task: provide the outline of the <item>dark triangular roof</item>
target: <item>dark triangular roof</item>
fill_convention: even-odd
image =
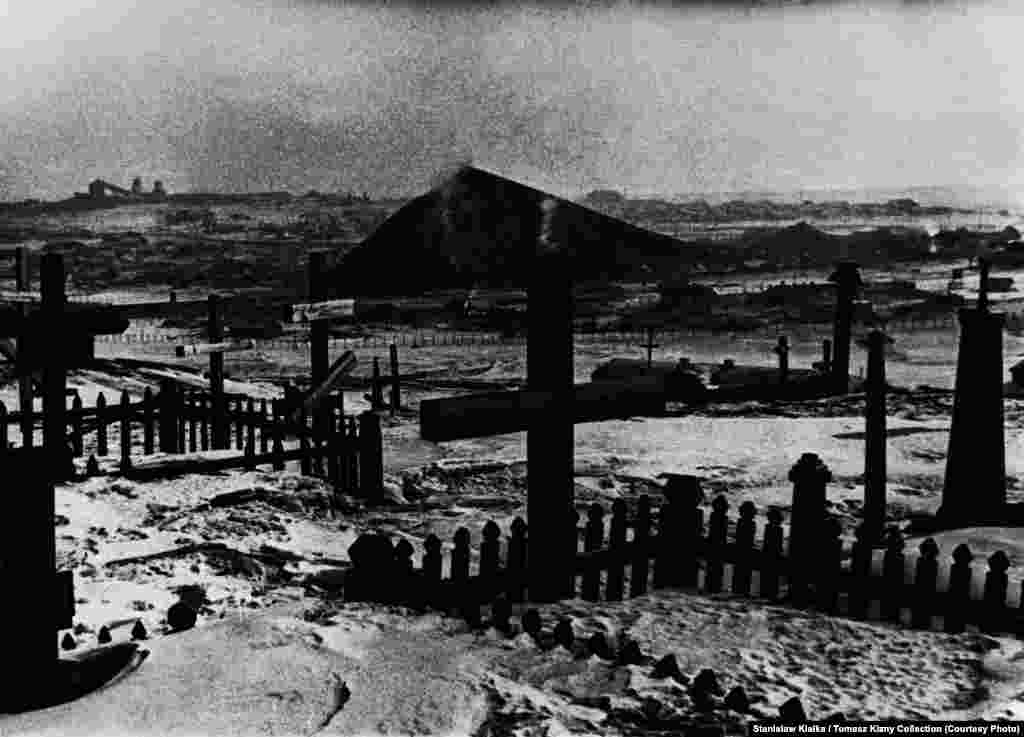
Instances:
[[[652,268],[679,257],[680,242],[668,236],[653,233],[569,201],[481,169],[464,166],[436,188],[404,205],[344,259],[335,275],[334,288],[355,295],[422,293],[431,289],[478,284],[523,286],[542,226],[542,203],[549,199],[557,204],[552,236],[568,249],[575,280],[618,279],[639,274],[645,264]]]

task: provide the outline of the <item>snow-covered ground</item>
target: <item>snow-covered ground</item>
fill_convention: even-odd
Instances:
[[[571,619],[579,642],[600,631],[615,649],[636,641],[647,661],[622,663],[535,642],[528,635],[473,632],[458,620],[342,601],[340,596],[350,545],[361,531],[380,530],[411,540],[419,557],[423,539],[432,532],[448,542],[459,525],[469,527],[476,543],[485,520],[494,519],[503,527],[526,510],[525,436],[518,434],[434,445],[419,439],[415,409],[420,398],[457,392],[415,385],[404,396],[408,411],[384,419],[388,506],[367,508],[351,499],[333,510],[328,489],[294,469],[243,471],[141,483],[102,477],[63,485],[56,490],[58,564],[75,572],[77,653],[94,645],[101,626],[110,627],[114,641],[127,639],[136,619],[146,625],[150,654],[135,673],[106,689],[54,710],[0,718],[0,734],[453,734],[458,735],[675,734],[692,723],[716,722],[738,732],[750,718],[776,716],[780,705],[797,695],[812,720],[840,712],[851,718],[1024,718],[1017,696],[1024,690],[1019,643],[1009,638],[920,632],[869,622],[853,622],[740,599],[664,591],[619,603],[570,601],[540,607],[547,635],[562,616]],[[831,509],[851,530],[863,499],[863,404],[856,398],[789,404],[744,403],[663,418],[583,424],[576,431],[577,505],[659,494],[665,472],[702,475],[708,496],[724,494],[734,509],[748,498],[760,509],[789,506],[788,470],[804,451],[818,453],[835,474],[827,495]],[[889,401],[889,516],[896,523],[915,511],[933,511],[940,501],[952,397],[945,392],[894,394]],[[887,367],[895,384],[952,387],[956,334],[925,333],[904,338]],[[411,348],[402,352],[403,372],[493,363],[491,370],[471,378],[509,384],[523,378],[523,346]],[[974,529],[936,535],[944,556],[965,540],[979,556],[1003,548],[1011,557],[1011,599],[1024,575],[1024,532],[1012,529]],[[696,361],[768,362],[760,344],[723,339],[660,348],[665,356],[688,355]],[[752,703],[750,713],[699,710],[687,688],[704,668],[713,668],[724,693],[740,685]],[[1018,487],[1024,472],[1024,403],[1007,400],[1007,467],[1011,501],[1024,501]],[[98,392],[128,388],[135,398],[156,375],[109,376],[80,372],[72,380],[88,406]],[[199,604],[198,628],[168,635],[165,612],[180,596]],[[243,354],[229,357],[228,368],[240,391],[276,397],[278,386],[244,380],[256,361]],[[577,352],[577,379],[583,381],[602,359],[631,352],[623,347],[586,345]],[[308,355],[262,355],[258,369],[304,374]],[[794,341],[794,367],[818,358],[816,341]],[[679,663],[678,677],[663,677],[654,663],[669,654]],[[367,408],[360,390],[345,396],[350,412]],[[374,353],[358,351],[360,375],[368,375]],[[1020,339],[1007,337],[1007,363],[1021,351]],[[340,681],[350,693],[339,710],[336,700]],[[143,346],[117,346],[147,359]],[[0,395],[12,408],[12,387]]]

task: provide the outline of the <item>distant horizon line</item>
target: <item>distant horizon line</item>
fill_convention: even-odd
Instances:
[[[902,194],[945,194],[950,196],[941,204],[955,207],[959,205],[951,198],[972,196],[978,199],[977,206],[1024,206],[1024,199],[1015,188],[1007,188],[995,185],[917,184],[913,185],[852,185],[824,187],[723,189],[673,193],[635,190],[627,186],[595,186],[564,198],[571,200],[580,200],[595,192],[617,192],[628,200],[659,200],[676,204],[682,202],[709,199],[758,197],[772,202],[772,196],[793,200],[814,202],[813,197],[824,195],[830,198],[857,193],[876,196],[852,204],[873,204],[897,198]],[[430,186],[411,194],[372,194],[364,190],[349,189],[321,190],[313,186],[301,192],[289,189],[274,189],[239,191],[207,190],[200,189],[166,193],[167,200],[179,197],[251,197],[286,196],[297,199],[308,197],[312,191],[327,197],[348,196],[356,198],[369,197],[370,201],[411,200],[433,190]],[[5,205],[35,202],[42,204],[54,204],[77,200],[89,200],[85,193],[73,192],[69,197],[50,199],[31,197],[0,200]],[[153,192],[142,192],[143,197],[153,197]],[[543,187],[524,182],[530,186],[545,191]],[[494,171],[475,164],[475,168]],[[109,201],[116,202],[119,198],[110,197]]]

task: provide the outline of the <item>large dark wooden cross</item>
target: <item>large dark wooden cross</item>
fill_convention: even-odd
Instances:
[[[33,449],[31,440],[24,437],[20,448],[0,447],[0,459],[5,475],[24,487],[7,497],[9,504],[0,533],[0,584],[4,591],[19,592],[25,601],[34,601],[33,593],[42,593],[42,606],[37,608],[12,602],[0,608],[0,628],[12,634],[10,659],[25,673],[46,668],[57,662],[55,630],[71,627],[74,608],[71,571],[56,571],[54,524],[54,482],[65,479],[73,469],[67,433],[67,371],[93,359],[84,338],[103,333],[123,332],[129,322],[112,310],[67,309],[64,266],[60,254],[43,254],[41,264],[41,304],[38,310],[15,308],[7,320],[0,321],[0,338],[17,338],[16,370],[22,377],[41,370],[43,393],[43,447]],[[31,406],[21,408],[31,416]],[[32,422],[25,423],[31,432]]]
[[[529,525],[528,586],[531,601],[554,601],[567,595],[577,548],[574,514],[574,424],[645,414],[657,414],[664,410],[664,395],[660,382],[644,381],[629,384],[602,382],[574,385],[572,280],[567,253],[557,252],[538,253],[532,269],[528,293],[527,381],[525,391],[499,392],[423,401],[420,405],[420,437],[434,442],[526,431],[528,476],[527,520]]]

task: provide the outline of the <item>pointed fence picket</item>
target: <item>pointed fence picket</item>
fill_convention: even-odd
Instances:
[[[382,440],[377,422],[345,415],[341,395],[329,398],[321,422],[311,424],[305,415],[293,424],[277,399],[269,405],[265,399],[234,397],[230,419],[239,456],[214,459],[195,459],[195,472],[271,464],[275,470],[283,470],[287,461],[297,461],[304,473],[319,475],[329,482],[336,493],[362,494],[365,490],[359,486],[360,475],[367,479],[371,490],[383,488]],[[80,396],[74,394],[67,417],[65,442],[75,458],[88,457],[85,467],[87,476],[101,473],[98,459],[110,456],[111,424],[115,425],[113,442],[117,443],[116,473],[141,477],[151,473],[158,476],[161,459],[147,459],[156,452],[175,455],[211,450],[214,422],[212,397],[204,391],[184,391],[168,380],[157,393],[146,387],[141,401],[132,402],[126,390],[112,407],[104,393],[98,393],[94,407],[85,407]],[[31,447],[43,419],[43,412],[11,412],[0,402],[0,452],[10,447]],[[184,459],[173,464],[175,472],[188,473],[193,459]],[[285,450],[285,436],[298,436],[299,447]],[[365,437],[361,429],[364,425],[374,431]],[[12,428],[16,431],[14,444],[8,439]]]
[[[659,530],[652,535],[652,506],[649,496],[640,497],[631,516],[626,501],[616,500],[609,514],[600,504],[590,504],[573,533],[583,546],[576,555],[575,576],[565,596],[590,601],[619,601],[627,594],[631,597],[647,595],[649,582],[656,589],[675,588],[714,595],[725,592],[829,614],[960,633],[969,625],[990,633],[1024,633],[1024,586],[1018,606],[1007,606],[1009,558],[1001,550],[989,556],[980,596],[972,596],[972,554],[965,544],[944,557],[932,537],[916,544],[917,561],[908,566],[903,535],[896,527],[887,532],[880,562],[874,558],[864,528],[856,530],[852,549],[846,547],[839,520],[826,514],[818,520],[817,547],[811,560],[794,560],[784,554],[783,514],[773,507],[767,511],[763,525],[758,524],[758,511],[752,502],[743,502],[732,519],[728,499],[722,494],[713,500],[706,530],[695,492],[674,495],[658,509]],[[418,606],[428,606],[465,614],[496,602],[528,602],[528,526],[519,516],[512,521],[504,541],[498,525],[490,520],[483,529],[475,556],[470,530],[459,527],[448,550],[435,534],[426,538],[419,568],[404,565],[395,580],[405,581],[406,594],[383,583],[375,595],[381,600]],[[379,558],[353,556],[352,587],[346,586],[346,598],[364,598],[359,581],[386,581],[396,562],[385,553]],[[950,562],[945,588],[940,591],[941,570]]]

